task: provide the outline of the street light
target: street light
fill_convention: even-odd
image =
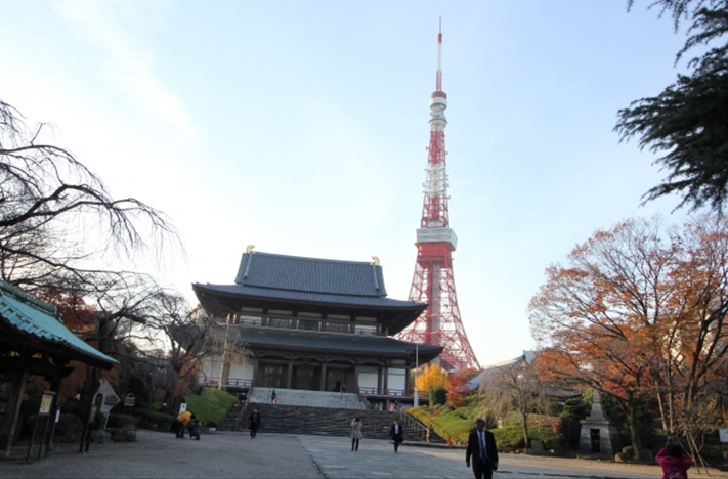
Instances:
[[[418,386],[419,362],[418,351],[419,343],[416,343],[416,367],[415,384],[414,405],[415,407],[419,406],[419,397]]]

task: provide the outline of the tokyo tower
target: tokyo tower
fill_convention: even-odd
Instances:
[[[399,338],[410,342],[440,345],[444,348],[439,358],[441,367],[447,370],[461,371],[466,368],[481,369],[467,338],[461,319],[454,279],[452,253],[456,250],[457,236],[449,224],[448,206],[445,138],[444,131],[447,124],[444,114],[447,104],[447,96],[442,90],[441,54],[442,48],[442,34],[440,29],[437,39],[438,47],[435,91],[430,95],[430,135],[421,223],[416,232],[417,259],[409,300],[419,302],[428,302],[428,308],[404,331],[400,334]]]

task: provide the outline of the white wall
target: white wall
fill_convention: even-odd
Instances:
[[[388,389],[394,389],[405,390],[405,382],[406,370],[399,368],[389,368],[388,375]]]
[[[359,368],[358,383],[359,388],[378,388],[378,368],[369,366],[360,366]]]
[[[233,379],[252,380],[254,371],[253,364],[249,361],[245,362],[247,363],[237,362],[231,363],[230,366],[229,378]]]
[[[202,359],[202,376],[209,378],[219,378],[221,371],[221,362],[219,356],[209,356]]]

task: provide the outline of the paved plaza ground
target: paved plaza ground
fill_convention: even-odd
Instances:
[[[327,478],[332,479],[367,478],[473,478],[472,473],[465,465],[463,448],[418,447],[403,445],[396,455],[389,441],[362,439],[358,452],[351,452],[349,438],[291,435],[268,435],[261,433],[254,441],[245,433],[213,433],[204,435],[200,441],[175,438],[173,434],[138,430],[136,443],[92,444],[88,454],[77,454],[78,445],[69,445],[42,461],[26,464],[22,461],[0,461],[0,478]],[[661,478],[658,466],[633,465],[502,453],[500,470],[494,475],[496,479],[537,478],[563,478]],[[728,474],[711,469],[710,477],[728,478]],[[698,476],[694,471],[691,478]]]

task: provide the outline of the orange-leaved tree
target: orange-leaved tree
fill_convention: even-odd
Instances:
[[[471,376],[466,370],[452,374],[448,374],[445,378],[444,384],[445,386],[447,403],[456,408],[462,407],[465,403],[468,397],[476,391],[468,389],[467,385]]]
[[[445,372],[440,366],[434,363],[424,366],[423,371],[417,378],[417,391],[421,394],[427,394],[433,387],[444,386]]]
[[[701,216],[688,220],[682,228],[664,228],[659,218],[626,220],[609,229],[597,231],[586,243],[576,246],[567,258],[568,265],[553,265],[547,269],[548,280],[529,304],[529,318],[532,334],[543,350],[537,365],[544,379],[583,383],[613,396],[626,412],[635,453],[639,453],[642,444],[637,414],[639,407],[651,399],[673,398],[671,412],[661,409],[664,424],[676,423],[679,416],[684,417],[711,380],[711,374],[724,365],[728,346],[723,326],[728,308],[728,231],[725,219],[709,216]],[[683,421],[682,432],[687,433],[688,422]]]
[[[544,351],[539,360],[540,370],[547,378],[580,382],[613,395],[627,413],[635,455],[641,448],[641,432],[637,426],[637,411],[652,392],[651,366],[659,355],[656,345],[659,335],[657,328],[668,294],[663,285],[669,280],[668,265],[674,260],[675,247],[663,241],[658,223],[641,220],[628,220],[609,230],[597,231],[586,243],[576,246],[568,256],[568,266],[552,265],[546,271],[548,280],[529,304],[529,319],[532,334]]]

